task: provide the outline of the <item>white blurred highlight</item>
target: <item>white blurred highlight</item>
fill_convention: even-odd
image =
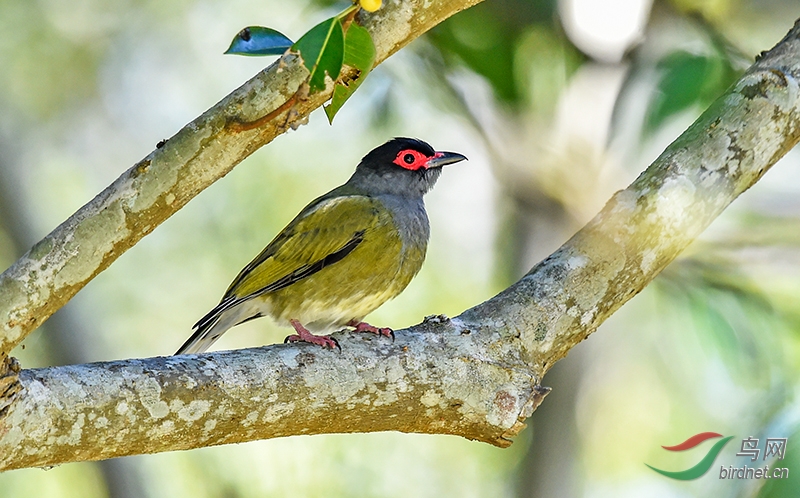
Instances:
[[[592,58],[605,62],[617,62],[621,60],[626,50],[642,37],[653,0],[607,0],[600,2],[596,0],[559,0],[559,10],[566,33],[576,46]]]

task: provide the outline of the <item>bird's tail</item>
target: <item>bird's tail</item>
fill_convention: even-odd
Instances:
[[[195,331],[192,335],[177,351],[175,355],[200,353],[205,351],[230,328],[256,316],[247,316],[250,310],[239,301],[224,300],[197,322],[193,327]]]

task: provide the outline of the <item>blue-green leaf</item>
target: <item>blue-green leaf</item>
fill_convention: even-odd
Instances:
[[[300,38],[292,47],[293,51],[299,52],[304,64],[311,74],[309,80],[309,93],[313,94],[325,89],[325,73],[334,81],[339,77],[344,57],[344,36],[341,23],[338,18],[333,17],[317,25]]]
[[[292,46],[293,42],[283,34],[273,29],[259,26],[251,26],[243,29],[235,36],[225,54],[232,54],[254,56],[281,55]]]
[[[373,41],[369,32],[358,24],[351,23],[345,34],[344,45],[344,64],[358,70],[358,76],[346,82],[342,81],[337,81],[330,104],[324,108],[330,123],[345,102],[356,90],[370,72],[374,64],[376,53]]]

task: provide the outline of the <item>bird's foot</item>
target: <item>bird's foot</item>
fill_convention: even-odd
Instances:
[[[365,322],[361,322],[356,320],[351,320],[347,325],[355,328],[355,332],[367,332],[374,333],[378,335],[389,337],[394,341],[395,337],[394,332],[391,328],[385,327],[376,327]]]
[[[332,349],[336,348],[342,351],[337,340],[327,335],[315,335],[306,329],[298,320],[293,319],[289,321],[297,333],[297,334],[290,335],[285,338],[284,343],[295,342],[305,342]]]

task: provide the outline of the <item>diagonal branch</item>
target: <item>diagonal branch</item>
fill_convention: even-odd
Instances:
[[[296,57],[289,55],[264,70],[181,130],[167,142],[124,173],[113,183],[36,245],[0,276],[0,353],[7,353],[117,258],[208,186],[226,174],[239,162],[295,124],[303,122],[309,114],[330,98],[333,85],[310,97],[303,97],[302,85],[309,73]],[[362,12],[360,18],[376,43],[376,65],[446,18],[482,0],[404,0],[391,2],[374,14]]]
[[[394,430],[412,432],[455,434],[505,447],[548,392],[538,384],[550,366],[591,333],[618,308],[642,289],[736,198],[800,140],[800,20],[786,37],[761,59],[625,190],[618,192],[586,227],[509,289],[452,320],[436,316],[419,325],[397,333],[396,343],[384,338],[350,334],[340,335],[341,353],[303,344],[271,346],[237,351],[17,371],[8,358],[0,369],[0,470],[191,448],[297,434]]]

